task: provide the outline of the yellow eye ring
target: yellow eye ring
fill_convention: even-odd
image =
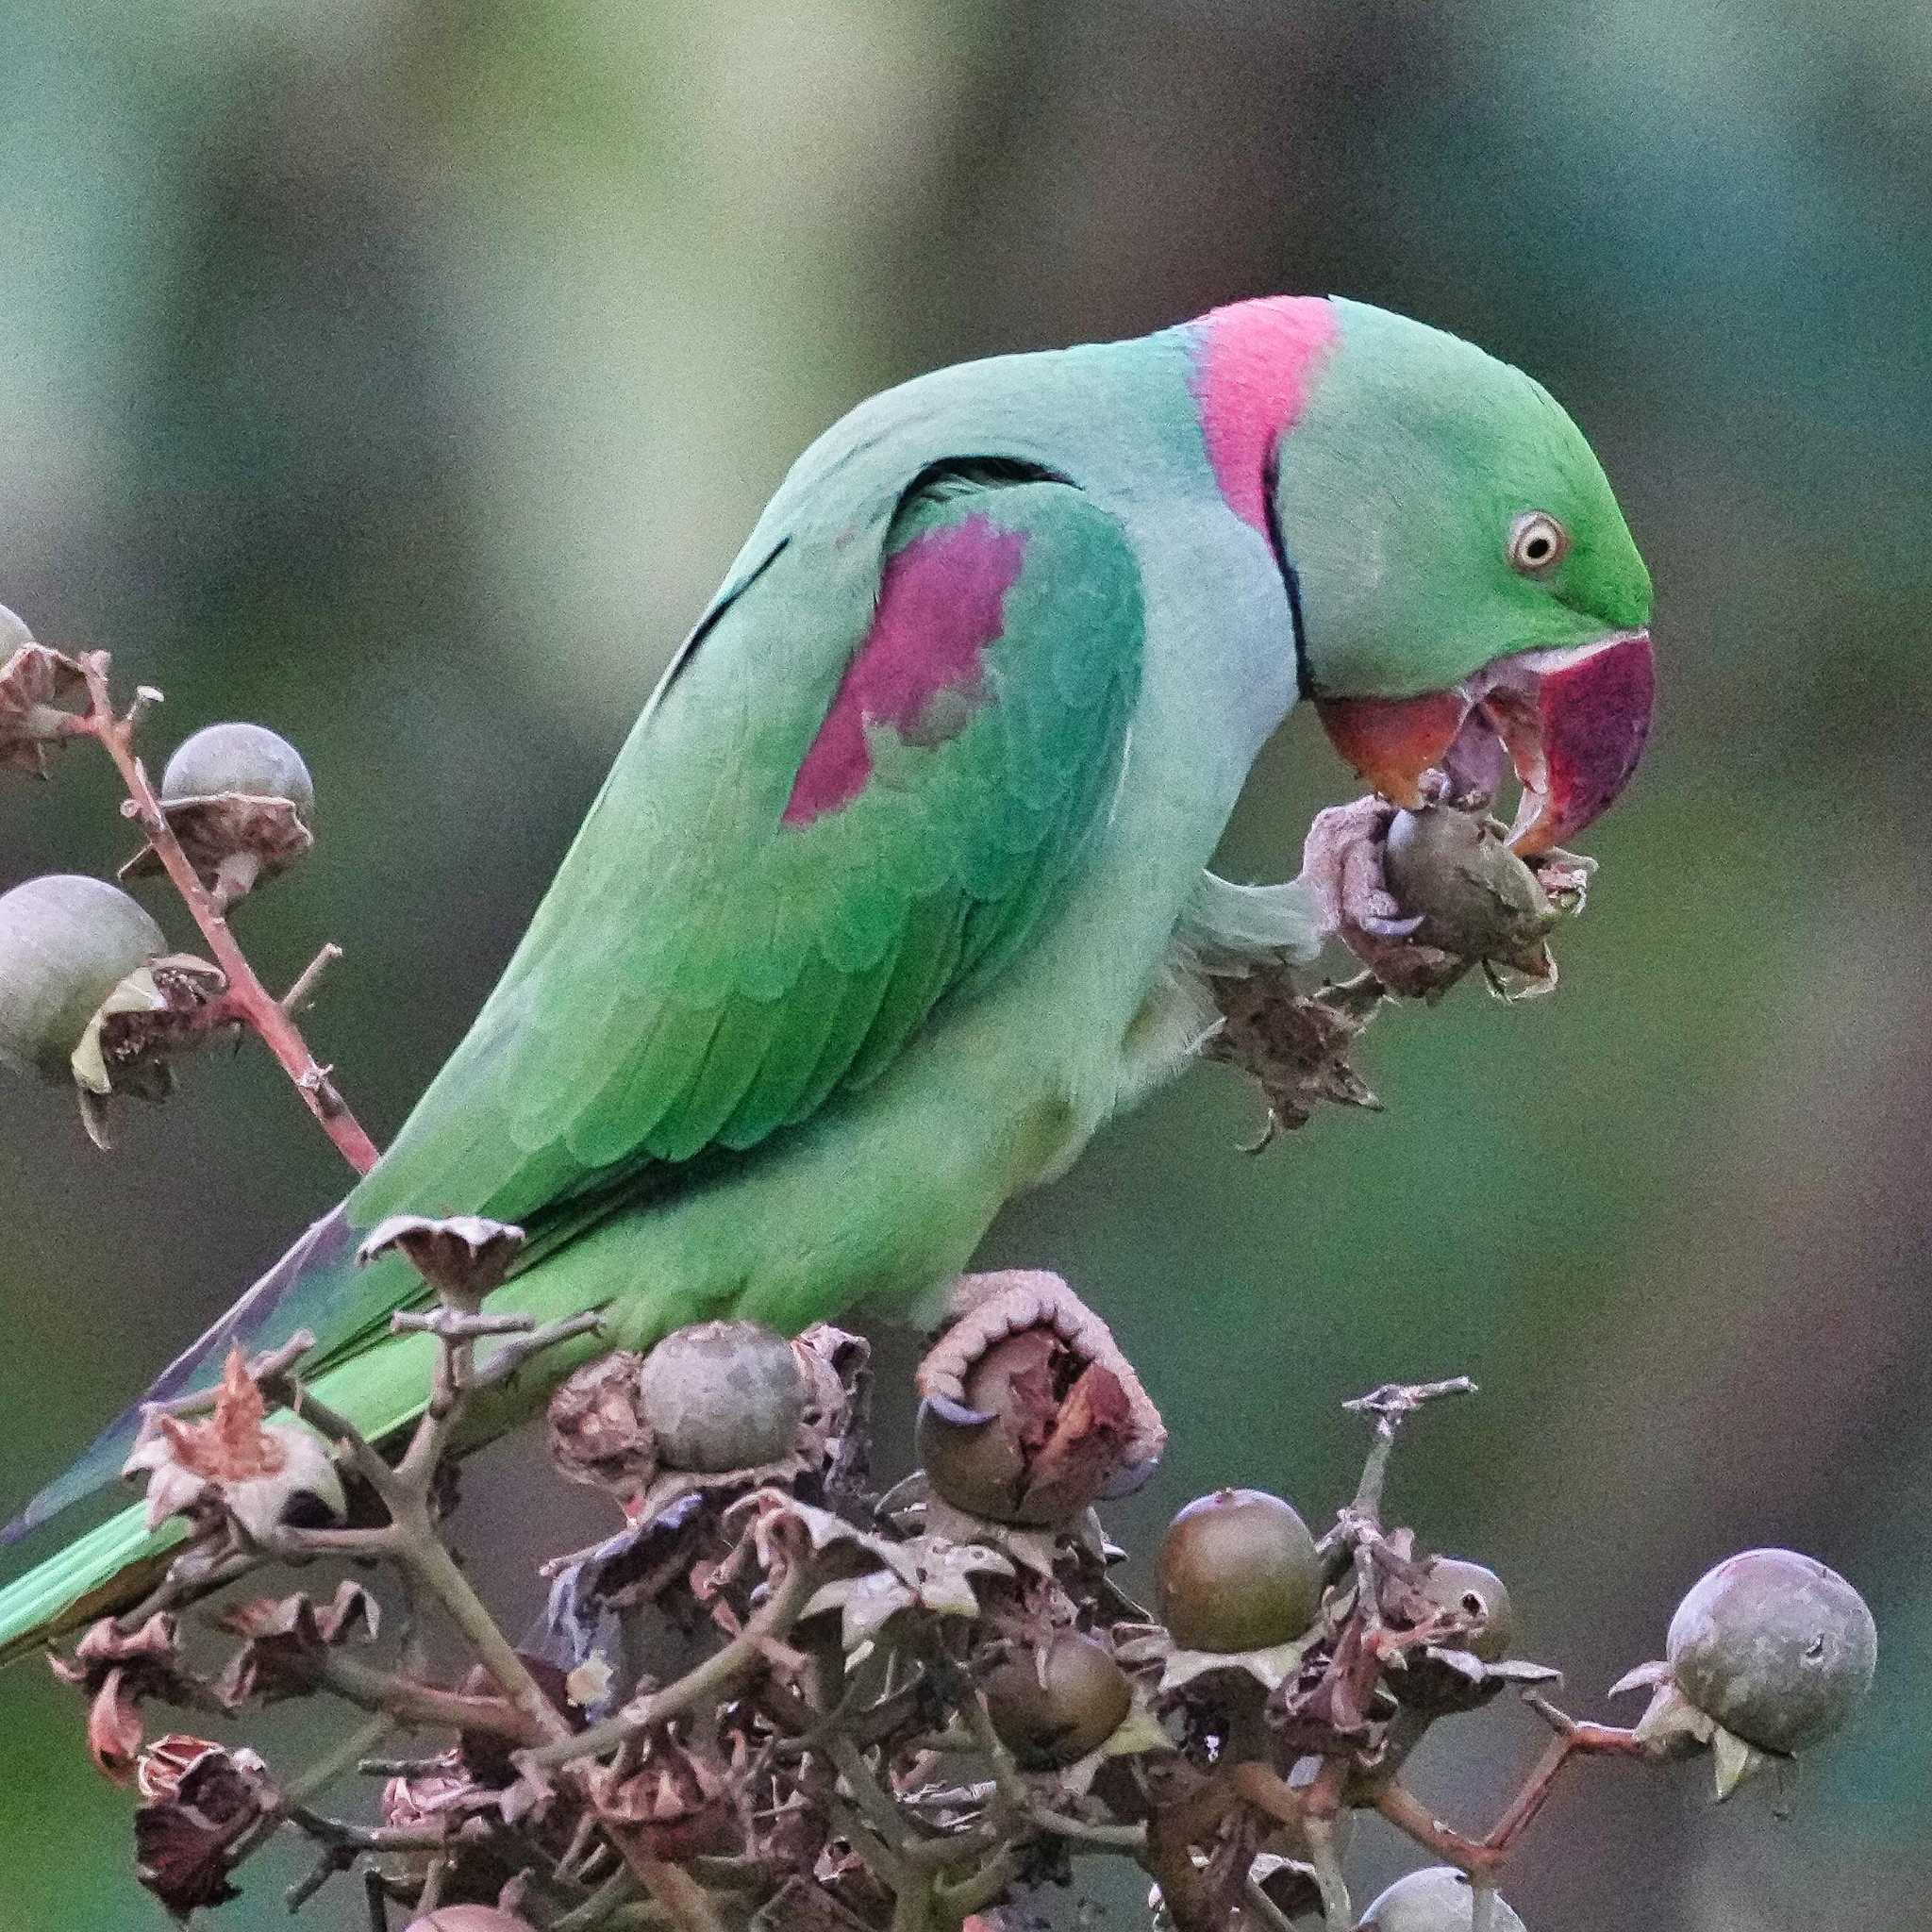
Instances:
[[[1570,535],[1561,523],[1545,511],[1532,510],[1518,517],[1511,528],[1507,555],[1511,568],[1525,575],[1544,575],[1560,563],[1570,548]]]

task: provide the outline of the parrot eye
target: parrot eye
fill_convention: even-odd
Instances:
[[[1546,573],[1563,558],[1570,545],[1569,533],[1557,520],[1546,512],[1536,510],[1522,514],[1512,525],[1507,553],[1510,567],[1523,574],[1535,575]]]

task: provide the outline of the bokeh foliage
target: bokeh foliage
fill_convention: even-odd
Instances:
[[[1375,1380],[1469,1370],[1485,1387],[1404,1469],[1404,1513],[1509,1574],[1529,1644],[1589,1690],[1647,1655],[1680,1588],[1727,1548],[1792,1541],[1864,1584],[1887,1641],[1872,1712],[1808,1783],[1797,1821],[1707,1815],[1688,1790],[1574,1795],[1514,1890],[1530,1924],[1720,1932],[1917,1919],[1927,1907],[1924,1555],[1932,1534],[1925,1094],[1932,1084],[1927,870],[1915,816],[1926,749],[1932,505],[1932,14],[1868,0],[1617,0],[1586,8],[1256,0],[824,0],[787,8],[628,0],[162,0],[123,8],[70,0],[0,12],[0,593],[55,642],[103,642],[169,695],[159,743],[220,714],[260,718],[303,745],[321,787],[322,857],[244,915],[263,971],[289,977],[324,935],[347,943],[312,1031],[375,1131],[398,1121],[491,982],[652,677],[796,448],[860,394],[940,359],[1149,327],[1243,292],[1332,288],[1459,328],[1542,376],[1596,440],[1658,581],[1662,731],[1630,800],[1591,840],[1605,874],[1554,1003],[1507,1013],[1474,993],[1378,1025],[1365,1056],[1389,1114],[1332,1121],[1249,1163],[1250,1104],[1227,1074],[1205,1070],[1109,1132],[1069,1180],[1008,1214],[989,1258],[1054,1263],[1108,1308],[1177,1431],[1137,1528],[1213,1480],[1270,1482],[1323,1509],[1346,1482],[1357,1440],[1335,1404]],[[22,1498],[335,1193],[330,1153],[257,1058],[192,1070],[188,1094],[102,1160],[44,1094],[0,1090],[0,1286],[14,1331],[0,1358],[4,1499]],[[69,1701],[29,1669],[0,1681],[0,1890],[12,1923],[59,1930],[149,1922],[125,1868],[125,1807],[85,1766]],[[0,797],[0,879],[116,863],[126,842],[103,773],[71,763],[52,792]],[[1301,719],[1270,756],[1228,841],[1231,871],[1277,877],[1344,776]],[[555,1520],[555,1494],[496,1461],[471,1506]],[[1441,1803],[1480,1812],[1496,1768],[1438,1767]],[[286,1924],[265,1873],[243,1924]]]

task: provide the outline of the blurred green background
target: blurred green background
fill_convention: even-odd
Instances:
[[[1657,1649],[1678,1591],[1720,1554],[1790,1541],[1849,1572],[1875,1604],[1885,1648],[1869,1712],[1806,1774],[1791,1823],[1752,1795],[1713,1813],[1702,1775],[1584,1772],[1557,1799],[1511,1889],[1542,1932],[1758,1932],[1922,1923],[1932,1908],[1928,1208],[1932,891],[1916,812],[1927,751],[1932,419],[1932,11],[1886,0],[1605,0],[1587,8],[1296,0],[1058,0],[1058,5],[466,0],[68,0],[0,11],[0,590],[50,641],[102,643],[168,695],[157,749],[216,716],[258,718],[306,748],[321,791],[322,852],[242,919],[266,977],[288,979],[325,936],[345,943],[310,1031],[378,1139],[398,1122],[489,988],[659,666],[796,450],[862,394],[939,361],[1148,328],[1248,292],[1334,290],[1424,315],[1530,367],[1574,409],[1615,478],[1658,585],[1660,735],[1628,802],[1588,841],[1605,869],[1553,1002],[1507,1011],[1474,991],[1378,1024],[1364,1056],[1388,1114],[1331,1118],[1253,1161],[1254,1105],[1230,1075],[1205,1069],[1108,1132],[1069,1180],[1008,1214],[989,1257],[1057,1265],[1108,1309],[1175,1428],[1167,1467],[1116,1526],[1141,1545],[1178,1500],[1220,1479],[1280,1486],[1315,1514],[1345,1493],[1360,1441],[1338,1402],[1382,1378],[1472,1372],[1482,1398],[1430,1419],[1396,1470],[1394,1506],[1430,1538],[1504,1570],[1532,1653],[1567,1667],[1577,1704]],[[44,1092],[0,1089],[0,1503],[20,1502],[340,1190],[331,1152],[257,1055],[194,1067],[177,1104],[131,1117],[111,1158]],[[0,1680],[0,1917],[49,1932],[159,1923],[131,1881],[126,1802],[85,1764],[74,1698],[30,1665]],[[129,843],[103,771],[70,758],[54,788],[0,793],[0,879],[115,865]],[[1308,813],[1351,789],[1306,718],[1271,753],[1228,840],[1239,876],[1291,873]],[[1427,1757],[1427,1793],[1458,1822],[1483,1821],[1536,1740],[1507,1712]],[[499,1455],[474,1491],[530,1551],[593,1517]],[[229,1924],[275,1925],[288,1868],[263,1859]],[[516,1615],[537,1601],[521,1561],[495,1584]],[[309,1923],[355,1922],[340,1882]],[[1365,1871],[1399,1860],[1367,1827]]]

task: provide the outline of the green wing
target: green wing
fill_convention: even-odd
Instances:
[[[859,526],[782,541],[713,614],[639,724],[496,992],[350,1208],[358,1225],[389,1211],[463,1209],[536,1222],[559,1204],[668,1186],[699,1156],[741,1153],[809,1116],[837,1091],[862,1088],[904,1053],[936,1005],[971,996],[1028,941],[1106,814],[1119,777],[1141,663],[1140,575],[1121,526],[1069,484],[940,479]]]
[[[1140,680],[1142,618],[1139,572],[1119,524],[1063,482],[973,482],[954,475],[837,523],[760,529],[747,572],[726,589],[641,719],[497,991],[375,1170],[160,1377],[151,1398],[205,1385],[231,1344],[266,1346],[308,1326],[321,1339],[311,1374],[359,1353],[422,1285],[398,1260],[354,1268],[355,1238],[391,1211],[489,1213],[530,1226],[532,1264],[606,1213],[741,1158],[841,1093],[861,1089],[907,1052],[935,1007],[973,997],[1047,920],[1117,788]],[[9,1628],[26,1629],[144,1543],[122,1519],[4,1595]],[[139,1409],[120,1419],[5,1533],[9,1541],[111,1478],[131,1441]]]

